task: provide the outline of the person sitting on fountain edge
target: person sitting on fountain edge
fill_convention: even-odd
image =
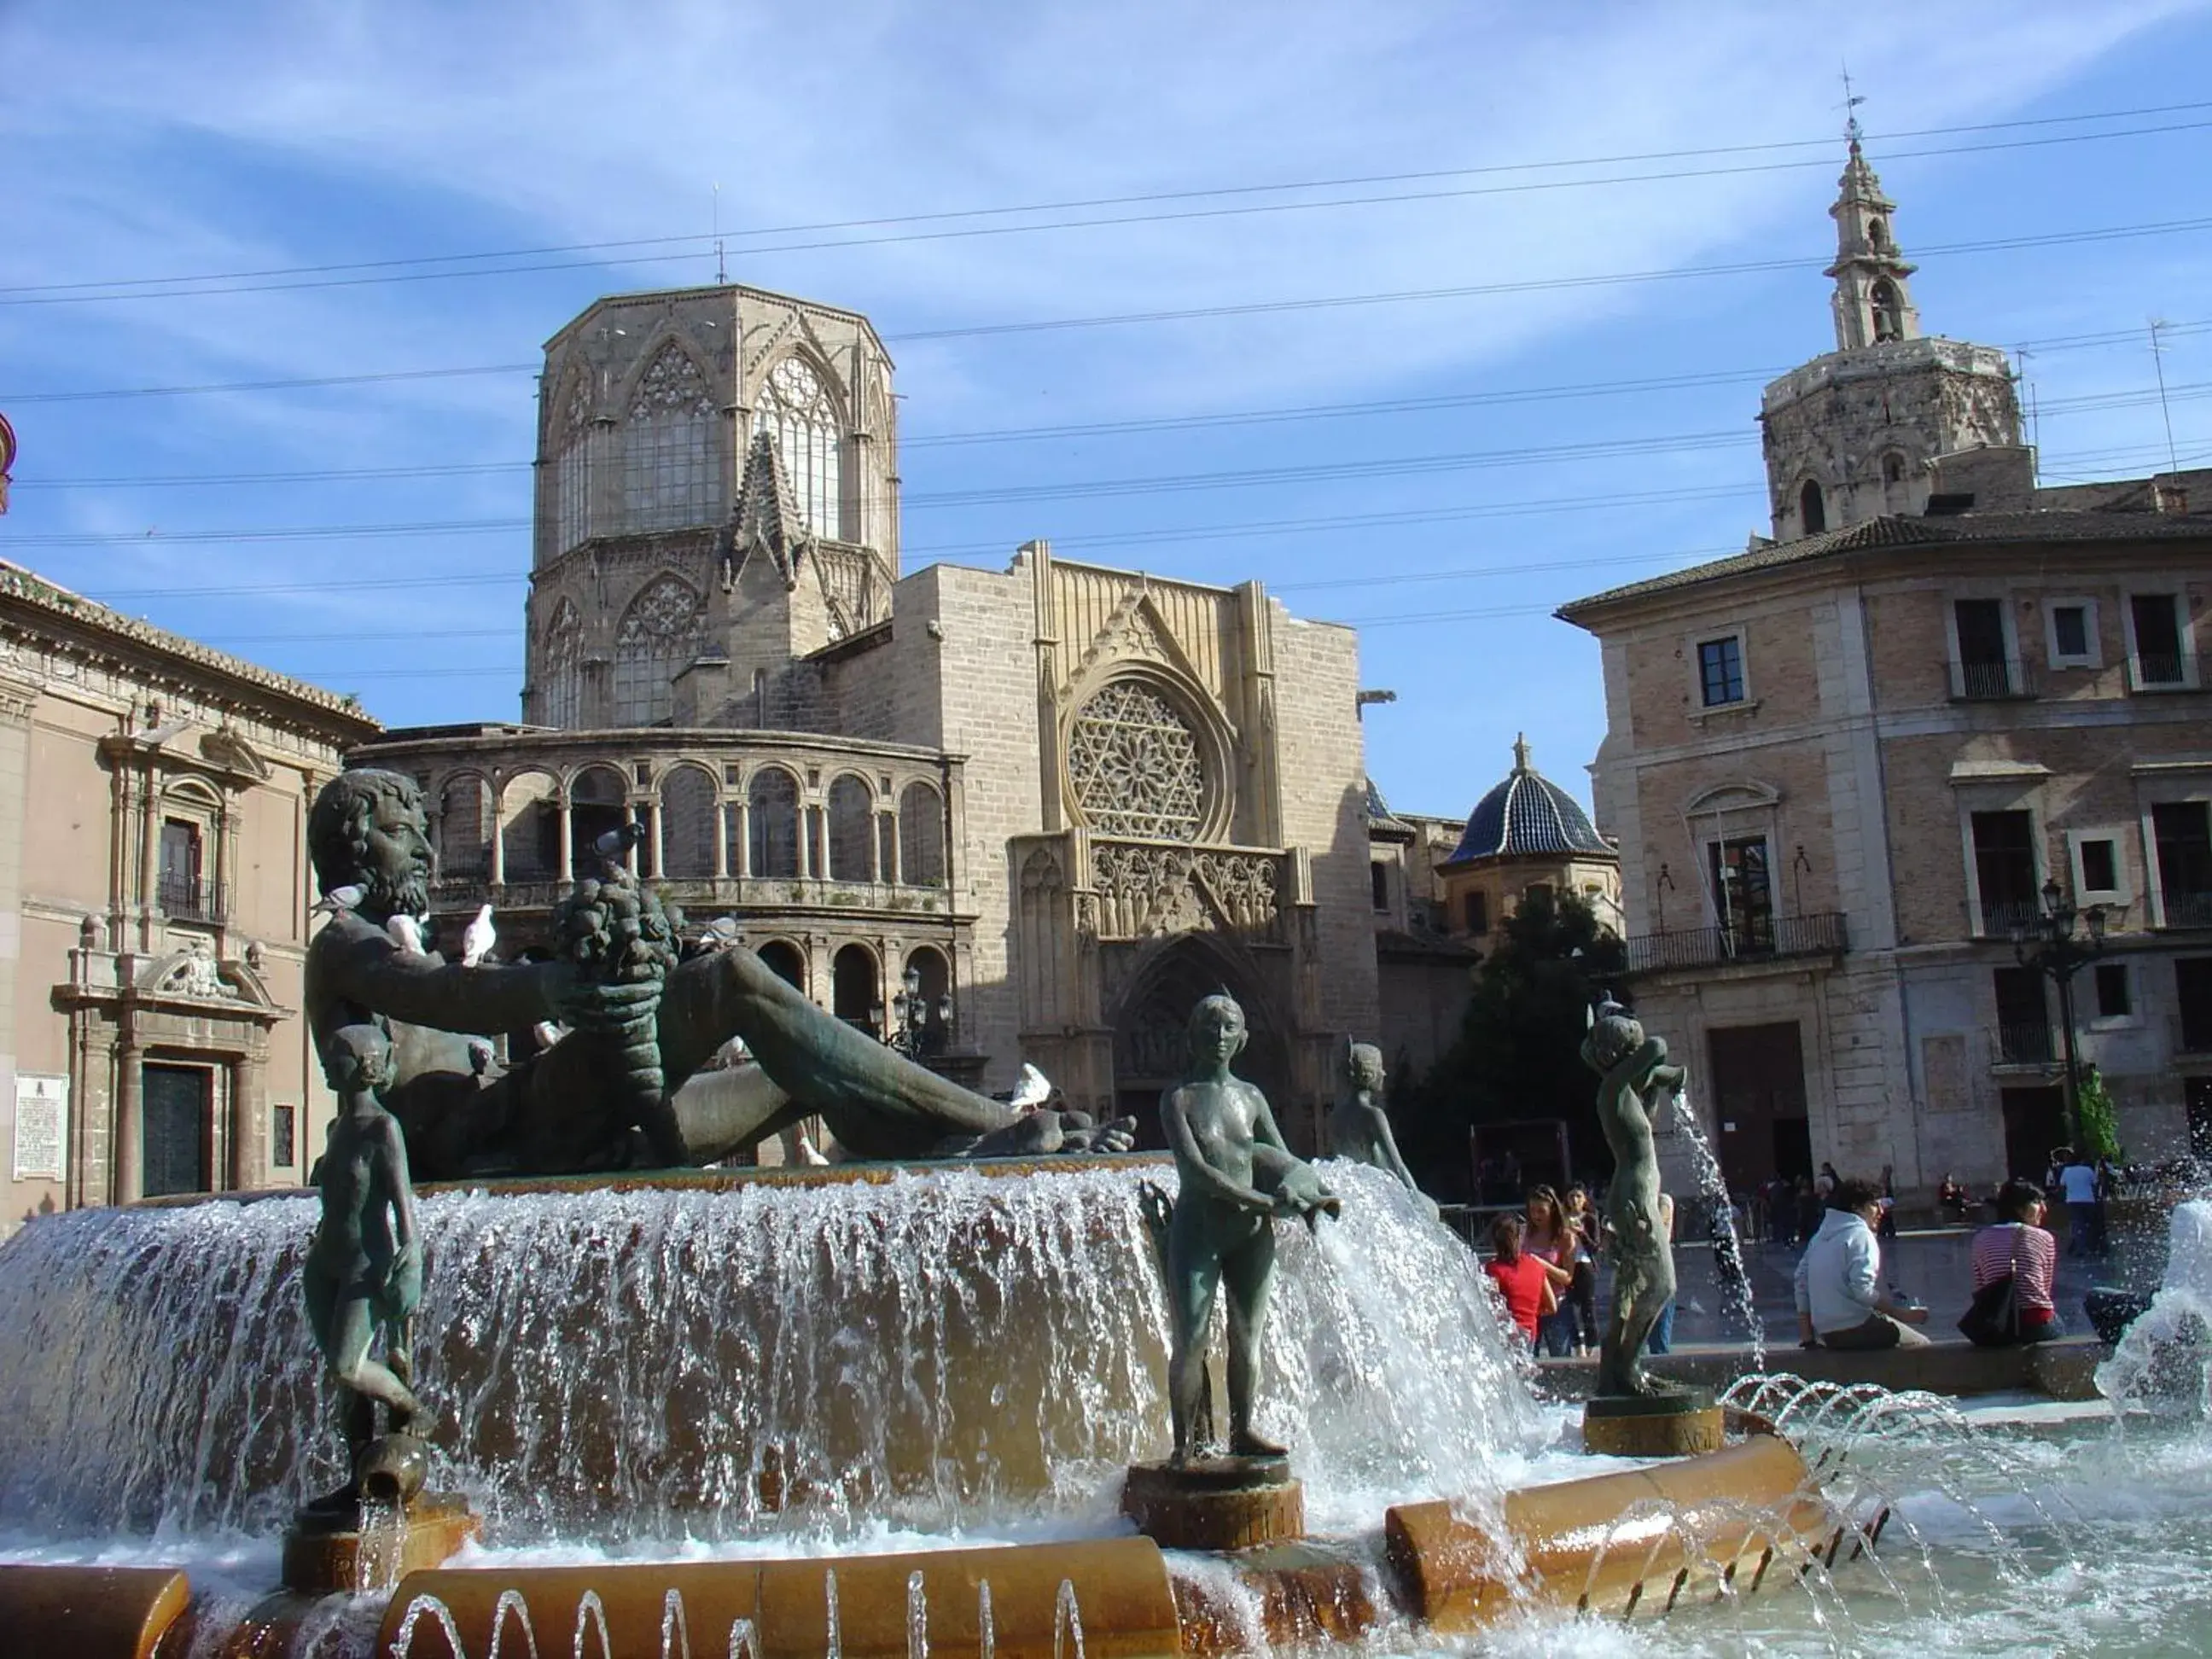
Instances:
[[[1253,1400],[1265,1313],[1274,1265],[1273,1218],[1301,1216],[1312,1226],[1320,1214],[1337,1214],[1341,1204],[1311,1169],[1290,1153],[1261,1091],[1229,1069],[1248,1037],[1240,1005],[1224,992],[1204,998],[1193,1011],[1187,1032],[1192,1067],[1185,1081],[1164,1092],[1162,1122],[1178,1170],[1179,1188],[1169,1227],[1168,1288],[1172,1319],[1170,1386],[1175,1463],[1190,1459],[1213,1299],[1225,1280],[1228,1291],[1226,1377],[1232,1456],[1279,1457],[1285,1449],[1262,1439],[1252,1430]]]
[[[1795,1294],[1802,1346],[1856,1350],[1926,1346],[1929,1339],[1907,1327],[1926,1323],[1927,1310],[1893,1304],[1881,1291],[1881,1248],[1874,1231],[1881,1213],[1881,1193],[1873,1183],[1856,1178],[1838,1178],[1829,1192],[1827,1212],[1795,1270]]]

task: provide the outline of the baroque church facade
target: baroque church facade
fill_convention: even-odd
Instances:
[[[1061,560],[1036,540],[995,571],[941,563],[901,574],[893,364],[866,318],[812,301],[724,284],[603,299],[548,343],[541,393],[535,532],[521,723],[396,730],[349,757],[416,775],[433,811],[441,928],[492,902],[507,956],[528,947],[606,830],[638,825],[633,862],[702,924],[726,915],[773,968],[843,1019],[916,1047],[931,1063],[981,1088],[1004,1088],[1034,1062],[1078,1105],[1136,1115],[1150,1133],[1160,1090],[1181,1072],[1188,1008],[1218,985],[1238,995],[1253,1028],[1243,1071],[1268,1091],[1291,1137],[1311,1143],[1342,1039],[1373,1031],[1378,1012],[1354,634],[1292,617],[1256,582],[1219,587]]]

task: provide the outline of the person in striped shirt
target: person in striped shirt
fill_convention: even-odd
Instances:
[[[2018,1334],[2015,1340],[2021,1344],[2045,1341],[2063,1334],[2055,1309],[2054,1284],[2057,1255],[2055,1238],[2042,1224],[2047,1207],[2044,1194],[2034,1182],[2017,1178],[2007,1182],[1996,1200],[1999,1222],[1978,1230],[1972,1241],[1971,1259],[1973,1291],[1977,1294],[2008,1274],[2014,1279]]]

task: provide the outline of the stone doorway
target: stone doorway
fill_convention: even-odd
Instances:
[[[147,1062],[142,1067],[142,1196],[151,1197],[212,1191],[213,1073],[206,1067]]]
[[[1814,1173],[1800,1027],[1795,1021],[1742,1027],[1714,1029],[1709,1034],[1718,1158],[1730,1190],[1748,1192],[1779,1173],[1791,1179]]]
[[[1186,1032],[1191,1011],[1204,997],[1226,988],[1244,1010],[1249,1038],[1233,1070],[1266,1092],[1279,1127],[1290,1118],[1288,1050],[1267,1000],[1243,969],[1224,951],[1193,935],[1177,940],[1145,968],[1122,1003],[1115,1022],[1114,1049],[1115,1112],[1137,1119],[1139,1147],[1158,1150],[1167,1145],[1158,1114],[1162,1093],[1182,1077],[1187,1066]]]
[[[2001,1092],[2007,1176],[2024,1178],[2040,1185],[2046,1173],[2051,1152],[2066,1141],[2063,1090],[2057,1085],[2005,1088]]]

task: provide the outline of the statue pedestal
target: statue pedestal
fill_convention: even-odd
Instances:
[[[1303,1487],[1290,1474],[1286,1457],[1224,1457],[1196,1458],[1180,1465],[1164,1462],[1131,1465],[1120,1505],[1142,1534],[1164,1548],[1216,1551],[1240,1550],[1300,1537],[1304,1531]]]
[[[300,1510],[284,1538],[282,1580],[286,1590],[310,1596],[389,1588],[406,1574],[440,1566],[481,1532],[482,1522],[458,1493],[422,1493],[396,1510],[350,1506],[328,1511]]]
[[[1709,1390],[1692,1389],[1654,1396],[1618,1395],[1594,1396],[1586,1401],[1583,1428],[1585,1449],[1600,1454],[1637,1457],[1686,1456],[1719,1450],[1724,1443],[1723,1413]]]

